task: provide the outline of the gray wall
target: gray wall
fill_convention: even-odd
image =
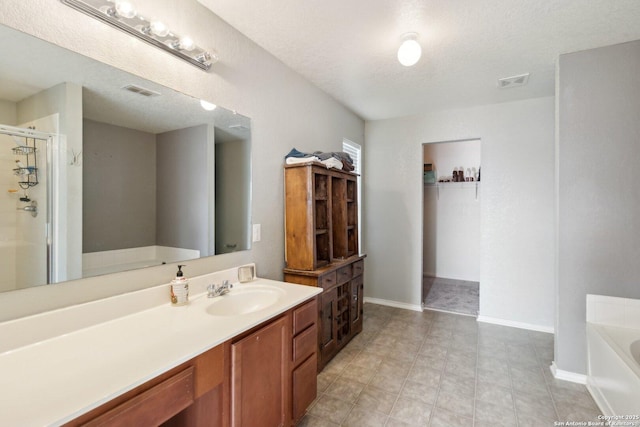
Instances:
[[[156,135],[145,132],[84,119],[83,178],[83,253],[156,245]]]
[[[558,115],[558,269],[557,326],[555,362],[559,369],[582,374],[586,373],[586,342],[585,329],[586,293],[621,297],[640,298],[640,262],[640,192],[637,186],[637,171],[640,161],[640,41],[563,55],[559,58]]]
[[[228,142],[216,143],[215,148],[216,157],[215,174],[216,187],[215,191],[216,207],[215,221],[216,227],[215,252],[218,254],[247,249],[251,244],[248,224],[250,220],[250,188],[251,184],[250,157],[250,140],[233,140]],[[238,191],[238,188],[248,189],[248,191]],[[232,248],[226,245],[237,245]]]
[[[403,118],[366,122],[367,134],[364,179],[364,248],[366,253],[367,277],[364,296],[407,304],[415,308],[420,308],[422,272],[422,205],[423,143],[481,138],[482,142],[482,160],[480,219],[480,320],[551,331],[554,324],[554,180],[554,98],[548,97],[429,113]]]
[[[209,144],[209,126],[202,125],[193,127],[157,134],[157,245],[199,250],[204,257],[209,253],[209,230],[212,225],[209,221],[209,192],[211,183],[208,177],[208,158],[213,155],[213,144]]]

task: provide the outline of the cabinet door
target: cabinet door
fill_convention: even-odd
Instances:
[[[288,348],[287,341],[287,327],[286,318],[280,318],[239,341],[231,344],[231,396],[232,416],[231,425],[235,427],[276,427],[284,425],[286,416],[285,400],[287,395]]]
[[[319,313],[319,341],[321,357],[322,360],[328,360],[337,350],[337,288],[334,288],[323,292],[321,299],[321,309]]]
[[[363,322],[362,318],[363,310],[363,276],[359,276],[352,279],[351,284],[351,303],[350,312],[352,329],[352,333],[357,333],[361,331]]]
[[[292,415],[295,423],[305,414],[307,408],[317,396],[317,363],[316,354],[314,353],[292,372]]]

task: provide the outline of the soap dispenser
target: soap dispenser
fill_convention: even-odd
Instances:
[[[170,288],[171,290],[171,304],[174,306],[179,306],[188,304],[188,295],[189,293],[188,280],[185,278],[181,268],[186,265],[178,265],[178,270],[175,279],[172,280]]]

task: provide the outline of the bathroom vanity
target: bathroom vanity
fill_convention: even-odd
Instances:
[[[0,332],[12,343],[34,330],[49,327],[56,335],[9,349],[6,345],[0,354],[0,388],[9,391],[0,403],[0,425],[115,425],[218,426],[295,425],[316,396],[317,332],[317,295],[321,289],[262,279],[236,285],[226,296],[208,299],[204,291],[208,283],[217,283],[237,277],[237,271],[233,269],[191,279],[192,298],[188,306],[170,307],[167,285],[0,324]],[[98,317],[105,312],[116,312],[117,316],[91,326],[73,329],[79,317],[93,312]],[[147,308],[149,299],[157,301],[161,298],[167,303]],[[123,315],[123,305],[128,313]]]

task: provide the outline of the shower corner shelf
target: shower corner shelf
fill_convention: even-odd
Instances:
[[[31,175],[35,175],[37,171],[37,167],[19,167],[13,169],[15,175],[20,176]]]
[[[12,150],[14,155],[29,155],[34,154],[37,149],[35,147],[25,146],[19,145],[21,146],[13,147]]]
[[[23,157],[26,165],[19,160],[16,160],[16,168],[13,168],[14,175],[19,177],[18,186],[24,190],[34,187],[39,184],[37,162],[37,149],[35,139],[33,137],[33,146],[28,145],[29,141],[29,137],[25,137],[26,145],[18,145],[11,149],[14,155]]]

